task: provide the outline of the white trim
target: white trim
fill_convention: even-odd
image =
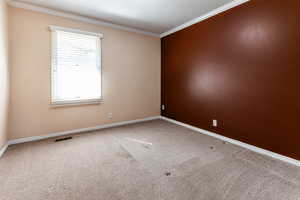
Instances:
[[[283,161],[300,167],[300,161],[270,151],[245,143],[223,136],[219,135],[219,134],[202,129],[183,123],[166,117],[160,116],[151,117],[142,119],[127,121],[101,125],[94,127],[85,128],[66,131],[54,133],[42,136],[35,136],[26,138],[22,138],[8,141],[0,151],[0,158],[4,153],[9,145],[12,145],[22,143],[42,140],[57,137],[87,132],[100,130],[102,129],[115,127],[132,124],[149,121],[159,119],[161,119],[178,125],[209,136],[228,142],[232,144],[237,145],[255,152],[264,155]]]
[[[62,17],[83,22],[97,25],[109,27],[121,30],[137,33],[155,37],[159,37],[162,38],[185,28],[197,23],[214,16],[232,8],[240,5],[249,1],[251,0],[234,0],[231,2],[211,11],[206,14],[191,20],[185,23],[165,32],[160,34],[158,34],[129,27],[115,24],[91,18],[65,12],[47,8],[23,2],[16,0],[6,0],[8,4],[9,5],[13,7],[26,9],[46,14]]]
[[[58,137],[62,136],[75,134],[87,132],[100,130],[103,129],[115,127],[132,124],[148,121],[154,120],[156,119],[160,119],[160,116],[155,116],[153,117],[152,117],[141,119],[134,120],[128,121],[119,122],[108,124],[101,125],[93,127],[77,129],[72,130],[48,134],[49,135],[36,136],[24,138],[17,139],[8,141],[8,144],[11,145],[29,142],[42,140],[51,138]]]
[[[181,30],[204,20],[219,14],[228,10],[235,7],[247,2],[251,0],[234,0],[222,6],[207,13],[201,16],[191,20],[183,24],[172,29],[161,34],[160,35],[161,38]]]
[[[104,26],[116,29],[132,32],[136,33],[150,36],[155,37],[160,37],[160,35],[155,33],[144,31],[137,29],[111,23],[102,21],[95,19],[78,15],[60,11],[58,11],[51,9],[31,4],[14,0],[6,0],[8,4],[9,5],[13,7],[25,9],[42,13],[57,16],[66,18],[83,22],[97,25]]]
[[[92,105],[101,104],[103,101],[103,99],[97,99],[93,100],[93,99],[91,100],[81,100],[65,101],[59,101],[51,102],[51,107],[60,107],[71,106],[88,105]]]
[[[280,160],[286,162],[300,167],[300,161],[299,161],[295,159],[278,154],[261,148],[241,142],[237,140],[232,139],[227,137],[222,136],[216,133],[212,132],[202,129],[183,123],[166,117],[161,116],[161,119],[165,120],[172,123],[179,125],[197,132],[228,142],[232,144],[237,145],[255,152],[261,154]]]
[[[0,147],[0,159],[2,157],[9,145],[7,142],[1,149]]]
[[[96,36],[100,38],[100,39],[104,39],[102,38],[104,37],[102,33],[92,32],[84,31],[77,29],[70,28],[57,26],[51,25],[49,25],[49,29],[52,31],[63,31],[75,33],[87,35]]]

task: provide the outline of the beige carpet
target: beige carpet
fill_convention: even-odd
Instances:
[[[0,200],[122,200],[243,200],[300,200],[300,168],[251,152],[247,150],[189,130],[161,120],[156,120],[148,122],[77,135],[71,140],[54,143],[52,139],[42,141],[11,146],[0,160]]]

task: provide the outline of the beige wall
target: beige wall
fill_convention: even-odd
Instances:
[[[7,8],[6,3],[2,0],[0,0],[0,148],[6,143],[7,137],[7,129],[8,107],[9,85],[8,59],[8,55],[7,34]]]
[[[9,123],[9,138],[13,139],[47,134],[55,132],[88,127],[109,123],[160,115],[160,39],[153,37],[75,21],[68,19],[10,7],[9,12],[10,43],[12,52],[11,63],[11,71],[12,75],[11,88],[11,101]],[[102,46],[103,56],[103,90],[104,102],[99,105],[54,108],[49,105],[50,91],[50,52],[51,36],[47,26],[53,25],[104,33],[104,38]],[[110,112],[113,113],[113,119],[108,119],[106,115]]]

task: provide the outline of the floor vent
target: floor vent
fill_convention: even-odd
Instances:
[[[59,142],[67,140],[70,140],[74,138],[70,136],[71,137],[66,137],[57,139],[56,138],[54,142]]]

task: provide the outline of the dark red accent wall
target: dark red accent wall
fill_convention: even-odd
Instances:
[[[192,125],[275,152],[300,160],[300,0],[253,0],[249,2],[163,38],[162,39],[162,102],[166,107],[161,115]],[[212,119],[217,119],[219,124],[217,128],[212,127]]]

